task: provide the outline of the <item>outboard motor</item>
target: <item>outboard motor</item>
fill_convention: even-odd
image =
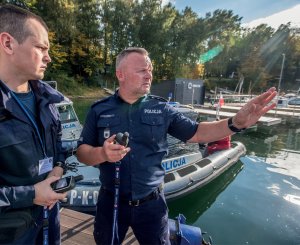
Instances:
[[[174,219],[176,220],[170,219],[169,220],[170,241],[171,245],[211,245],[211,239],[210,237],[210,242],[206,242],[203,238],[201,230],[199,227],[189,225],[185,225],[186,219],[182,214],[180,214]]]

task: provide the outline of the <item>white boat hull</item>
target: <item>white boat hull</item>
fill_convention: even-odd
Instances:
[[[179,169],[166,174],[165,178],[164,189],[165,194],[167,199],[170,200],[186,195],[191,192],[203,186],[211,181],[217,177],[239,160],[239,158],[245,154],[246,150],[245,146],[239,142],[234,142],[235,146],[229,149],[216,152],[211,155],[193,163],[188,165],[184,168]]]

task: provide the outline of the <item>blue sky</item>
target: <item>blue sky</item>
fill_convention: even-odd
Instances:
[[[293,7],[300,4],[300,0],[164,0],[164,2],[169,1],[173,3],[178,10],[183,10],[187,6],[191,7],[200,17],[204,17],[207,12],[212,12],[217,9],[224,9],[233,10],[233,13],[243,18],[241,23],[247,23],[252,21],[256,19],[263,18]]]

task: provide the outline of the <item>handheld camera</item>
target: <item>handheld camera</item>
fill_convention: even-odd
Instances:
[[[118,133],[115,138],[115,143],[121,145],[125,146],[125,148],[128,144],[129,140],[129,133],[127,132],[123,133],[125,134],[121,133]]]
[[[52,183],[51,186],[54,191],[58,193],[63,193],[68,191],[72,189],[76,186],[76,182],[83,180],[83,175],[80,175],[76,176],[70,176],[64,177]]]

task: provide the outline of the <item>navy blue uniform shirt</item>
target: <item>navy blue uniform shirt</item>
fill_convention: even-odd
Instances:
[[[167,154],[168,150],[167,133],[185,142],[193,136],[197,130],[198,124],[178,112],[171,106],[166,103],[162,98],[154,96],[148,95],[141,98],[133,104],[129,104],[120,98],[117,91],[115,94],[94,104],[88,113],[79,144],[87,144],[93,146],[102,146],[106,139],[114,134],[128,132],[129,134],[129,146],[131,150],[121,161],[120,177],[121,181],[120,186],[120,196],[130,199],[135,200],[145,197],[157,188],[163,181],[165,172],[161,164],[163,157]],[[115,164],[106,162],[99,165],[100,171],[100,179],[102,186],[113,192],[114,188]]]

